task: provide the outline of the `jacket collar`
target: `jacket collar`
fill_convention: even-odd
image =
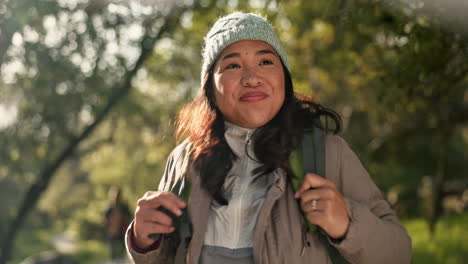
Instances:
[[[232,151],[239,157],[245,156],[248,151],[248,156],[252,157],[252,158],[256,159],[254,153],[253,148],[253,144],[251,144],[251,138],[256,129],[243,128],[228,122],[225,122],[225,131],[224,135],[227,142]]]

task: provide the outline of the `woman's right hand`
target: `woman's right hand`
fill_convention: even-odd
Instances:
[[[181,209],[186,207],[186,203],[181,198],[170,192],[148,191],[143,197],[138,200],[133,226],[133,230],[136,246],[141,249],[145,249],[152,245],[155,242],[147,236],[150,234],[165,234],[173,232],[175,229],[171,217],[156,209],[162,206],[170,211],[177,216],[180,216],[182,213]]]

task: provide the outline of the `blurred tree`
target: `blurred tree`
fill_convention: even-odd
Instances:
[[[128,6],[102,2],[85,3],[75,2],[36,2],[34,6],[25,1],[23,6],[21,2],[15,2],[15,6],[24,8],[6,9],[7,18],[21,19],[25,13],[38,20],[42,20],[42,25],[25,23],[20,32],[13,33],[7,56],[2,65],[3,88],[4,94],[3,102],[13,101],[18,113],[16,122],[2,131],[2,141],[13,143],[11,148],[6,148],[4,164],[18,168],[7,172],[9,177],[4,180],[23,184],[21,191],[26,187],[25,196],[9,217],[13,217],[9,224],[3,237],[0,260],[5,263],[10,257],[10,253],[16,235],[29,212],[34,208],[54,175],[64,161],[71,157],[81,142],[86,139],[104,119],[115,105],[124,98],[132,86],[131,82],[146,59],[150,56],[155,43],[174,26],[183,8],[173,4],[161,5],[155,10],[130,3]],[[29,177],[30,187],[24,186],[25,182],[24,175]],[[28,143],[22,146],[17,142]],[[33,164],[23,162],[32,160]]]

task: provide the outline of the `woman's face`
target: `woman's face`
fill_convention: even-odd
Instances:
[[[279,57],[271,46],[265,42],[256,40],[243,40],[234,43],[224,49],[218,57],[214,67],[214,86],[215,102],[219,109],[223,115],[225,120],[236,125],[247,128],[257,128],[263,126],[272,119],[279,111],[283,103],[285,95],[285,81],[282,63]]]

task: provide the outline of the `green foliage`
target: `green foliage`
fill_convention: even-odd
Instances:
[[[34,228],[29,225],[19,233],[17,241],[18,245],[24,245],[18,247],[17,251],[14,258],[12,259],[12,263],[19,263],[28,256],[34,255],[40,252],[48,251],[53,250],[50,243],[50,240],[53,234],[52,230],[44,228],[40,229]]]
[[[109,257],[109,249],[107,244],[99,240],[85,240],[80,242],[79,247],[79,251],[73,256],[75,260],[79,263],[87,263],[91,264],[96,263],[102,263],[106,261]]]
[[[413,249],[413,264],[421,263],[428,264],[435,263],[460,264],[465,263],[468,259],[468,244],[466,238],[468,235],[468,214],[465,213],[460,215],[448,215],[444,217],[438,222],[435,233],[432,237],[428,231],[427,223],[422,219],[414,219],[405,221],[405,225],[412,239]]]

